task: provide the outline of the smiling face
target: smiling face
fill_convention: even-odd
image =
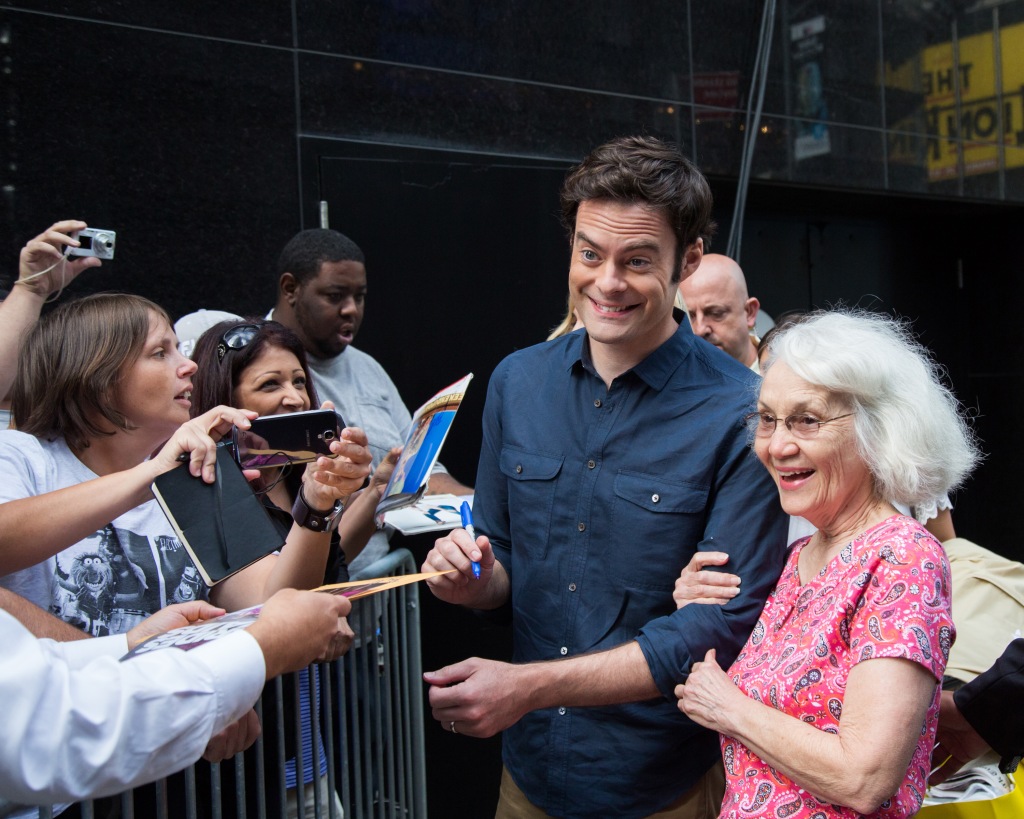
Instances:
[[[300,283],[289,273],[283,274],[281,283],[283,294],[294,315],[294,321],[288,321],[286,316],[280,317],[300,338],[307,352],[319,358],[331,358],[338,355],[353,342],[363,320],[367,283],[365,267],[360,261],[322,262],[317,275]]]
[[[828,532],[841,529],[875,502],[873,482],[869,469],[859,453],[855,437],[853,415],[821,425],[814,437],[800,439],[787,429],[783,419],[795,414],[805,414],[823,421],[850,412],[850,407],[840,402],[825,388],[811,384],[798,376],[782,361],[777,361],[768,369],[761,387],[758,409],[779,419],[772,436],[755,436],[755,452],[777,483],[783,510],[790,515],[804,517],[819,529]]]
[[[284,348],[268,344],[260,355],[241,371],[233,395],[233,405],[238,408],[255,411],[261,416],[284,414],[310,409],[310,400],[307,388],[306,374],[295,354]]]
[[[676,254],[676,239],[663,213],[637,204],[627,204],[606,198],[581,202],[577,211],[569,277],[571,299],[590,339],[591,351],[599,370],[601,356],[611,356],[630,367],[638,363],[675,333],[677,328],[672,312],[677,284],[673,277]],[[687,275],[699,262],[702,246],[699,239],[685,254],[682,275]]]
[[[147,434],[166,438],[189,419],[189,410],[191,406],[192,377],[197,365],[178,351],[176,338],[171,327],[163,316],[150,311],[150,328],[138,358],[128,366],[127,371],[115,389],[112,401],[117,410],[124,414],[130,424]]]

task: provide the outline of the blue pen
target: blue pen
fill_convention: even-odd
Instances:
[[[460,509],[461,519],[463,527],[474,541],[476,537],[472,519],[472,512],[471,507],[468,501],[463,501]],[[480,579],[481,569],[479,561],[472,561],[471,566],[473,574],[476,579]]]

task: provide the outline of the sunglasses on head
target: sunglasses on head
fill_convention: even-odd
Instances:
[[[262,328],[262,325],[252,324],[242,324],[229,328],[222,336],[217,348],[218,363],[222,362],[228,350],[241,350],[250,344]]]

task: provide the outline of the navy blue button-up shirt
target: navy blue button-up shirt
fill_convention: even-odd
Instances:
[[[497,366],[489,385],[474,506],[477,532],[487,535],[510,578],[515,663],[548,660],[606,649],[637,639],[664,699],[606,707],[547,709],[530,713],[504,733],[504,763],[531,803],[556,816],[645,816],[677,800],[719,757],[717,735],[692,723],[678,711],[673,689],[712,646],[725,668],[743,646],[783,565],[787,523],[772,479],[750,450],[743,416],[753,408],[759,378],[748,369],[694,335],[685,321],[673,337],[607,388],[591,364],[585,331],[517,352]],[[729,552],[728,570],[742,577],[742,592],[725,606],[693,604],[677,611],[671,595],[677,575],[698,549]]]

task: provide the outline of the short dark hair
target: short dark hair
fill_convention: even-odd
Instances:
[[[296,356],[306,376],[306,388],[309,395],[311,408],[317,408],[319,404],[303,345],[295,333],[280,323],[256,318],[223,321],[206,330],[197,341],[191,358],[197,365],[197,371],[192,377],[193,387],[190,414],[195,417],[219,405],[233,406],[233,393],[241,373],[269,347],[276,347],[288,350]],[[249,343],[239,350],[227,349],[223,355],[218,356],[218,348],[225,333],[230,329],[250,324],[259,328]]]
[[[79,451],[88,447],[90,439],[115,433],[101,425],[103,419],[119,431],[133,428],[127,417],[112,406],[115,388],[141,353],[151,328],[151,316],[155,314],[171,324],[169,316],[160,306],[140,296],[117,293],[98,293],[67,302],[42,318],[29,333],[23,346],[12,392],[12,412],[17,429],[39,437],[62,436],[72,450]]]
[[[345,235],[330,229],[307,229],[298,233],[285,245],[278,259],[277,270],[278,281],[285,272],[291,273],[298,283],[302,283],[316,276],[324,262],[352,261],[365,264],[365,256],[357,244]]]
[[[632,204],[643,204],[663,212],[677,239],[676,262],[673,281],[678,281],[685,252],[698,238],[703,239],[705,253],[710,249],[710,241],[716,227],[712,214],[713,199],[707,180],[696,166],[684,157],[676,146],[653,137],[643,136],[630,136],[615,139],[597,148],[567,175],[561,190],[562,220],[569,234],[570,243],[574,240],[577,212],[581,202],[598,199],[609,199]]]

